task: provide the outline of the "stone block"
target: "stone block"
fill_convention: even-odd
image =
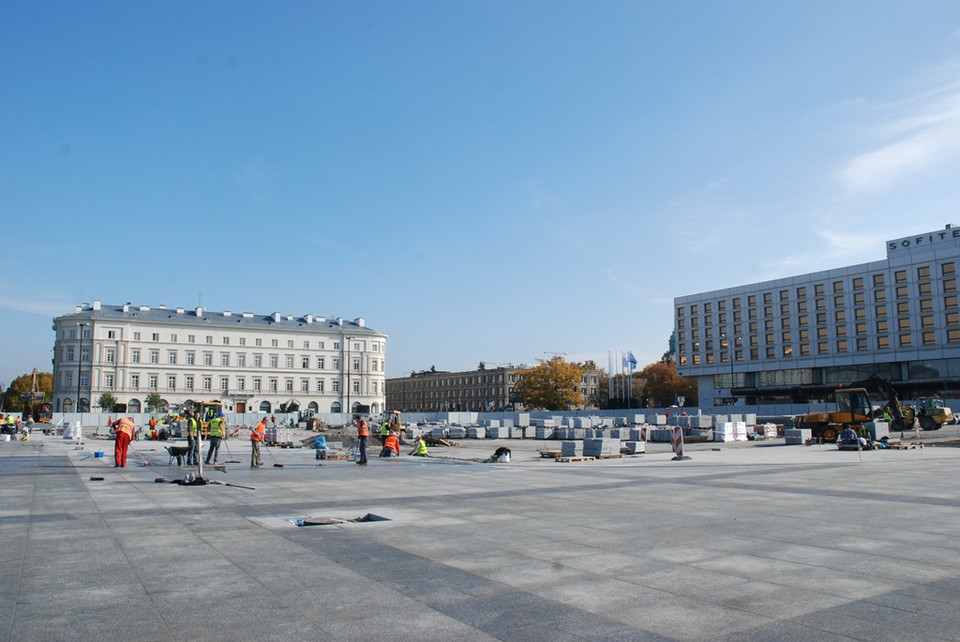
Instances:
[[[792,428],[784,430],[786,445],[802,445],[811,438],[812,434],[810,429],[805,429]]]

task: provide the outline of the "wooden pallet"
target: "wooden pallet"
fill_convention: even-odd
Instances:
[[[556,460],[558,462],[572,462],[589,461],[593,461],[597,458],[590,456],[580,456],[578,457],[557,457]]]
[[[327,460],[346,460],[350,459],[350,455],[346,453],[328,453],[325,458]]]
[[[597,458],[602,459],[614,459],[621,458],[624,456],[621,454],[603,454],[605,455],[601,455]]]
[[[551,458],[555,459],[562,455],[562,451],[558,450],[541,450],[540,453],[541,458]]]

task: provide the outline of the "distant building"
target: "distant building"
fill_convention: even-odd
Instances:
[[[948,225],[945,229],[887,241],[885,260],[675,298],[675,331],[678,373],[698,378],[700,406],[744,404],[803,403],[823,401],[837,387],[875,374],[892,382],[902,398],[917,398],[936,392],[954,395],[960,390],[960,308],[957,285],[957,267],[960,260],[960,228]]]
[[[459,372],[433,371],[412,372],[408,377],[387,379],[386,408],[403,411],[424,412],[473,411],[488,412],[519,409],[514,393],[514,387],[521,377],[520,372],[529,367],[508,365]],[[597,370],[585,371],[579,390],[586,400],[597,394],[601,372]]]
[[[301,411],[319,413],[364,411],[382,412],[385,401],[385,356],[387,335],[366,327],[362,317],[351,321],[312,315],[299,316],[221,312],[193,309],[103,304],[78,305],[74,313],[55,318],[53,405],[56,412],[89,411],[103,393],[110,392],[129,413],[146,411],[146,396],[157,392],[169,408],[179,408],[189,402],[220,400],[230,412],[278,412],[281,406],[297,405]]]

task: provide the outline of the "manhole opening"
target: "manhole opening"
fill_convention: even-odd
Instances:
[[[333,517],[304,518],[295,520],[295,524],[299,527],[316,526],[326,526],[339,525],[353,523],[362,523],[392,521],[388,518],[371,513],[368,513],[360,517],[349,519]]]

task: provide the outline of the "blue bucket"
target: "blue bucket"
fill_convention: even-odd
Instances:
[[[95,451],[94,453],[94,457],[97,458],[103,458],[104,454],[103,451]]]

